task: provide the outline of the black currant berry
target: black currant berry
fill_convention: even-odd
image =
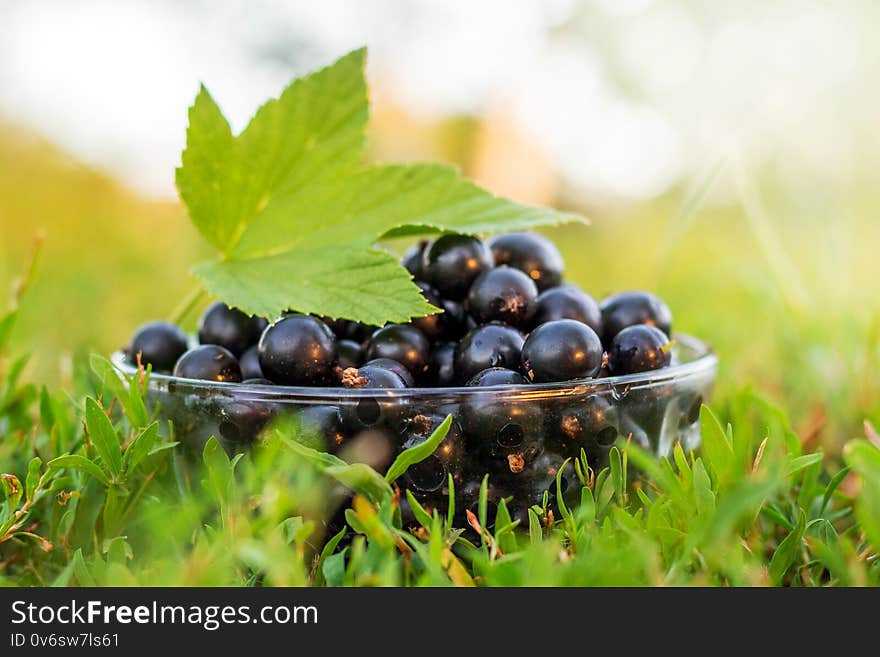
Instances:
[[[370,396],[351,400],[341,408],[341,414],[345,427],[350,431],[358,431],[388,424],[396,424],[400,420],[402,403],[390,395],[388,398]],[[341,381],[344,387],[361,390],[386,389],[384,390],[405,389],[407,385],[403,378],[393,370],[380,366],[367,364],[359,368],[349,368],[342,373]]]
[[[533,281],[522,271],[506,266],[499,266],[484,272],[474,281],[467,296],[466,307],[470,315],[479,323],[483,324],[493,321],[500,321],[520,329],[528,329],[536,312],[538,291]]]
[[[224,347],[237,357],[241,355],[246,349],[258,341],[261,333],[265,326],[265,320],[258,317],[252,317],[237,309],[231,308],[224,303],[218,301],[210,306],[199,319],[198,336],[201,344],[212,344]]]
[[[515,371],[501,367],[493,367],[484,370],[478,373],[467,382],[467,387],[485,387],[505,385],[526,385],[530,382],[523,375]]]
[[[129,361],[133,366],[138,364],[138,355],[143,366],[151,365],[154,372],[170,372],[177,361],[187,350],[187,336],[178,326],[167,322],[155,321],[142,325],[134,334],[129,351]]]
[[[416,281],[424,281],[424,273],[423,264],[424,252],[429,243],[428,240],[421,240],[406,251],[403,256],[401,263],[409,272]]]
[[[224,382],[242,382],[241,370],[238,362],[234,355],[226,348],[215,345],[202,345],[187,352],[176,362],[173,373],[176,377]]]
[[[575,285],[567,284],[551,288],[541,293],[537,299],[537,311],[533,321],[535,326],[551,321],[562,319],[570,319],[579,321],[589,326],[600,336],[602,335],[602,314],[596,301],[588,294]]]
[[[493,322],[471,330],[459,343],[454,354],[454,367],[458,381],[466,382],[479,372],[492,367],[505,367],[509,369],[519,368],[524,337],[517,329],[498,322]]]
[[[368,364],[358,368],[349,368],[342,373],[342,382],[345,387],[359,389],[388,389],[407,388],[406,382],[397,372],[381,366]]]
[[[426,371],[425,380],[426,384],[435,387],[446,387],[453,386],[456,382],[454,366],[454,355],[456,347],[455,343],[450,342],[448,343],[439,343],[432,349],[428,370]]]
[[[336,452],[344,442],[345,436],[339,407],[330,405],[313,405],[302,408],[298,416],[300,433],[299,440],[303,440],[305,444],[324,451]]]
[[[462,426],[467,436],[470,448],[477,453],[479,465],[494,474],[518,474],[526,462],[541,452],[542,434],[542,408],[532,400],[520,398],[514,391],[488,391],[470,395],[461,412]],[[528,383],[523,377],[515,372],[501,368],[492,368],[473,377],[468,385],[473,387],[488,388],[503,385],[515,385]]]
[[[255,379],[264,378],[262,370],[260,366],[258,347],[255,345],[246,349],[239,359],[243,379]]]
[[[483,242],[474,237],[454,234],[440,236],[426,248],[423,257],[423,268],[425,281],[432,285],[445,298],[453,300],[462,300],[476,277],[494,265],[492,254]]]
[[[350,367],[358,367],[363,364],[364,356],[364,351],[360,343],[346,339],[341,339],[337,341],[337,365],[344,370]]]
[[[611,446],[617,439],[619,432],[618,408],[607,398],[599,394],[594,394],[569,405],[548,413],[546,417],[546,434],[551,438],[558,441],[563,452],[568,456],[577,457],[581,449],[585,450],[593,466],[592,458],[594,454]]]
[[[655,326],[668,335],[671,331],[672,315],[668,306],[659,298],[651,293],[639,291],[629,291],[610,296],[600,303],[603,323],[603,342],[608,348],[616,335],[622,330],[632,325],[645,324]]]
[[[553,321],[540,325],[530,333],[522,348],[522,367],[532,382],[555,382],[594,377],[602,367],[603,351],[601,341],[593,329],[579,321],[567,319]]]
[[[419,318],[413,319],[411,324],[420,330],[430,341],[449,341],[458,339],[465,333],[465,313],[460,303],[440,298],[438,292],[424,282],[417,282],[426,300],[437,308],[441,308],[443,312]]]
[[[269,404],[252,401],[234,401],[224,405],[221,409],[219,421],[219,433],[226,441],[238,445],[248,444],[256,439],[272,418],[272,411]]]
[[[658,369],[670,364],[670,341],[666,334],[654,326],[640,324],[625,328],[616,335],[611,346],[608,363],[610,371],[615,375],[624,375]]]
[[[430,353],[430,343],[423,333],[413,325],[399,324],[390,324],[373,332],[366,355],[368,360],[383,358],[392,359],[406,366],[415,378],[419,378],[424,372],[427,366]]]
[[[564,262],[556,246],[547,238],[539,234],[531,232],[517,232],[497,236],[488,241],[497,265],[508,265],[524,272],[534,281],[538,289],[542,291],[560,284],[563,276]]]
[[[366,362],[363,366],[377,367],[389,370],[397,374],[404,382],[407,387],[414,387],[415,381],[411,372],[402,364],[390,358],[377,358]]]
[[[265,377],[283,385],[324,385],[330,381],[333,367],[336,361],[336,340],[333,333],[326,324],[316,317],[299,314],[292,314],[284,317],[268,327],[263,333],[258,345],[260,365]]]

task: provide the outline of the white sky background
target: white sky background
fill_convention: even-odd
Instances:
[[[647,0],[448,0],[194,1],[98,0],[19,2],[0,0],[0,115],[27,126],[140,191],[157,197],[174,197],[173,176],[185,138],[186,109],[203,80],[238,130],[260,102],[278,93],[294,74],[305,72],[365,43],[370,47],[369,72],[410,111],[430,118],[502,104],[510,109],[525,135],[543,148],[566,181],[585,192],[642,200],[660,194],[681,178],[706,169],[732,141],[743,148],[754,164],[773,164],[786,191],[847,184],[853,176],[880,165],[880,2],[857,0],[831,3],[818,0],[657,1]]]

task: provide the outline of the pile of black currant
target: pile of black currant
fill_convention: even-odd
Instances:
[[[330,449],[336,449],[366,431],[387,435],[394,451],[423,441],[449,411],[456,420],[436,455],[407,472],[409,487],[428,496],[444,488],[448,472],[460,481],[465,496],[473,496],[483,474],[489,472],[499,496],[519,489],[525,479],[542,491],[551,483],[562,456],[577,456],[582,448],[593,457],[614,442],[622,430],[616,407],[602,396],[550,404],[535,400],[523,392],[530,385],[624,375],[662,368],[670,364],[671,312],[664,302],[648,292],[623,292],[599,302],[577,286],[563,282],[564,261],[553,243],[537,233],[522,232],[500,235],[486,242],[471,236],[448,234],[416,244],[402,260],[429,302],[444,312],[404,323],[375,326],[290,312],[273,322],[249,316],[218,301],[201,316],[196,346],[178,326],[156,321],[138,329],[125,353],[131,362],[182,378],[263,385],[314,386],[387,391],[387,396],[366,395],[355,403],[307,406],[300,411],[302,421],[323,435]],[[415,387],[442,388],[452,386],[483,388],[504,386],[503,392],[472,395],[462,406],[410,402],[392,391]],[[245,407],[236,413],[224,408],[228,439],[250,439],[270,413]]]

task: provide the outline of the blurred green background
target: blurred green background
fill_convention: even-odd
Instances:
[[[599,298],[614,290],[641,288],[657,291],[672,306],[677,329],[707,339],[722,356],[717,400],[733,389],[751,386],[784,405],[804,440],[835,452],[844,441],[861,433],[865,418],[880,425],[880,195],[876,183],[880,137],[873,43],[865,38],[865,21],[876,16],[876,6],[856,1],[836,10],[822,3],[785,3],[771,11],[760,3],[745,2],[737,9],[692,2],[655,3],[559,2],[549,18],[528,28],[540,35],[538,68],[522,78],[547,84],[520,84],[515,71],[489,66],[483,72],[493,93],[474,103],[436,102],[427,110],[411,100],[420,93],[392,63],[410,57],[412,44],[369,23],[363,30],[309,31],[309,21],[281,21],[318,15],[314,9],[261,7],[249,14],[299,29],[267,31],[255,50],[253,20],[241,29],[249,38],[236,65],[243,70],[267,71],[265,87],[277,90],[293,74],[365,42],[371,45],[372,112],[371,157],[380,160],[440,159],[453,162],[491,190],[527,202],[577,209],[591,217],[592,224],[548,231],[566,256],[569,277]],[[56,59],[27,59],[26,32],[41,15],[35,8],[12,14],[0,50],[15,48],[20,57],[0,68],[0,214],[0,290],[10,290],[38,235],[45,236],[40,273],[23,308],[12,344],[33,354],[29,371],[39,382],[65,383],[73,354],[91,350],[106,353],[122,345],[141,321],[168,316],[195,283],[188,269],[206,253],[170,188],[174,164],[165,157],[137,159],[138,148],[162,127],[165,115],[133,111],[131,125],[114,115],[81,117],[82,106],[57,104],[49,87],[16,88],[17,81],[64,74]],[[479,69],[513,20],[499,22],[462,52],[418,60],[425,75],[433,69],[455,76],[460,59]],[[161,71],[145,83],[108,84],[116,69],[84,69],[73,53],[76,80],[97,78],[94,108],[136,86],[138,93],[159,94]],[[167,115],[175,117],[169,143],[180,152],[187,103],[195,93],[195,79],[184,79],[167,98]],[[235,97],[235,83],[210,70],[238,116],[247,116],[268,93],[260,87]],[[104,158],[84,145],[104,128],[108,135],[138,133]],[[650,110],[675,138],[674,158],[664,156],[651,122],[635,120]],[[699,31],[693,66],[673,46],[683,23]],[[435,3],[412,3],[416,26],[450,16]],[[567,67],[588,57],[604,82],[600,89]],[[357,23],[345,5],[329,3],[327,25]],[[727,81],[712,78],[730,62],[710,66],[719,49],[737,64]],[[574,116],[595,90],[605,110],[593,116]],[[528,128],[555,124],[567,116],[572,144],[551,131]],[[639,76],[665,53],[668,65],[658,80]],[[463,90],[425,87],[424,99],[458,97]],[[159,53],[136,60],[145,71],[168,65]],[[514,9],[492,2],[496,15],[470,17],[478,26]],[[119,19],[107,3],[92,3],[92,15]],[[847,44],[837,65],[833,54],[810,45]],[[514,70],[528,53],[508,43]],[[160,15],[156,30],[174,43],[186,41],[178,33],[166,34]],[[204,7],[185,6],[187,20],[197,20]],[[586,97],[566,98],[567,88],[580,88]],[[46,12],[61,12],[60,5],[35,3]],[[511,88],[522,102],[505,103]],[[198,60],[184,68],[200,75]],[[55,104],[55,114],[33,110]],[[83,96],[72,83],[68,98]],[[670,80],[669,69],[688,73]],[[226,10],[227,23],[242,14]],[[402,3],[379,3],[402,11]],[[542,111],[529,104],[540,96]]]

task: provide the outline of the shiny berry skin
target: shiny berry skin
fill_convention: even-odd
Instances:
[[[447,387],[455,385],[456,381],[454,366],[454,356],[456,343],[438,343],[432,350],[428,369],[425,376],[425,381],[427,385],[438,387]]]
[[[655,326],[669,336],[671,330],[672,316],[670,309],[661,299],[651,293],[639,291],[621,292],[605,299],[600,304],[603,323],[603,341],[607,348],[611,342],[620,331],[630,326],[641,324],[646,324]]]
[[[405,381],[397,372],[375,364],[368,364],[358,368],[347,368],[342,375],[342,382],[345,387],[359,389],[402,389],[408,387]]]
[[[467,387],[485,387],[507,385],[526,385],[530,382],[520,373],[512,370],[500,367],[492,367],[484,370],[478,373],[467,382]]]
[[[393,397],[387,398],[370,396],[347,401],[340,410],[344,426],[348,431],[353,432],[380,427],[386,425],[395,425],[400,421],[403,402]],[[342,373],[341,381],[345,387],[361,390],[381,389],[385,390],[404,389],[408,386],[401,376],[394,371],[380,366],[367,364],[359,368],[349,368]]]
[[[501,323],[493,322],[472,330],[459,342],[454,355],[454,367],[458,381],[464,383],[482,370],[493,367],[504,367],[510,369],[518,369],[521,358],[521,352],[524,341],[523,335],[516,329]]]
[[[569,284],[551,288],[541,293],[537,299],[537,311],[533,321],[535,326],[551,321],[562,319],[570,319],[579,321],[589,326],[600,336],[602,335],[602,314],[596,301],[588,294],[576,286]]]
[[[480,455],[479,466],[493,473],[509,476],[518,474],[525,463],[541,451],[543,411],[541,404],[529,399],[521,399],[517,393],[502,390],[492,391],[487,390],[485,394],[477,394],[469,397],[462,406],[461,415],[462,427],[467,434],[469,448]],[[516,372],[502,368],[492,368],[478,374],[470,380],[468,386],[483,388],[527,384],[526,380]]]
[[[311,405],[303,408],[298,415],[300,440],[309,446],[325,451],[335,452],[344,441],[344,435],[340,410],[337,406],[327,405]]]
[[[522,366],[529,379],[537,383],[563,381],[594,377],[602,367],[603,351],[601,341],[593,329],[579,321],[568,319],[561,319],[542,324],[530,333],[522,348]]]
[[[544,236],[531,232],[516,232],[497,236],[489,240],[489,245],[492,251],[497,265],[507,265],[522,271],[532,279],[540,291],[556,286],[561,283],[564,270],[564,261],[555,244]]]
[[[260,366],[258,347],[255,345],[246,350],[239,359],[243,379],[260,379],[264,378],[262,370]]]
[[[220,413],[218,429],[221,437],[236,446],[249,444],[256,439],[272,418],[272,409],[270,404],[253,401],[246,402],[242,401],[232,401],[223,406]]]
[[[522,271],[506,266],[499,266],[485,272],[476,279],[469,290],[466,303],[467,312],[479,323],[483,324],[493,321],[500,321],[520,329],[528,329],[536,312],[538,291],[533,281]]]
[[[477,238],[463,235],[450,234],[439,237],[426,248],[423,257],[423,268],[425,281],[431,285],[445,298],[457,301],[464,298],[474,280],[483,272],[491,268],[494,264],[491,252],[482,241]]]
[[[619,419],[617,407],[607,398],[599,394],[594,394],[562,408],[553,410],[546,416],[546,433],[549,437],[558,441],[566,455],[576,457],[583,448],[589,457],[593,457],[601,450],[609,448],[617,439],[619,432]],[[591,458],[591,465],[597,465]]]
[[[366,354],[367,359],[388,358],[403,364],[417,378],[421,377],[427,366],[430,353],[430,343],[423,333],[413,325],[397,324],[390,324],[373,332]]]
[[[403,380],[407,387],[414,387],[415,381],[411,372],[402,364],[390,358],[376,358],[366,362],[363,366],[378,367],[389,370],[395,373]]]
[[[240,366],[236,358],[228,349],[215,345],[202,345],[187,352],[179,359],[175,365],[173,373],[175,377],[223,382],[241,382],[242,378]]]
[[[266,325],[265,319],[257,317],[252,317],[237,309],[231,308],[222,302],[216,302],[209,307],[200,318],[198,331],[199,343],[204,344],[212,344],[224,347],[238,357],[249,347],[257,342]]]
[[[402,258],[401,264],[406,268],[416,281],[424,281],[423,259],[425,250],[429,243],[428,240],[421,240],[408,249],[404,254]]]
[[[263,333],[258,344],[260,365],[265,377],[282,385],[326,385],[331,379],[332,369],[336,361],[336,338],[328,326],[318,318],[300,314],[292,314],[284,317],[268,327]]]
[[[358,367],[363,364],[364,358],[364,351],[360,343],[346,339],[341,339],[337,341],[337,363],[340,368],[345,369],[351,367]]]
[[[178,326],[167,322],[155,321],[142,325],[134,334],[129,351],[129,360],[133,365],[137,365],[139,353],[140,361],[144,366],[151,365],[154,372],[170,372],[177,361],[187,350],[187,336]]]
[[[435,289],[423,282],[416,282],[425,298],[429,303],[442,310],[442,312],[411,320],[411,324],[420,330],[430,341],[449,341],[459,339],[465,332],[465,314],[461,303],[441,298]]]
[[[616,335],[611,346],[608,363],[610,371],[615,375],[623,375],[659,369],[669,365],[671,357],[669,337],[655,326],[640,324],[625,328]]]

